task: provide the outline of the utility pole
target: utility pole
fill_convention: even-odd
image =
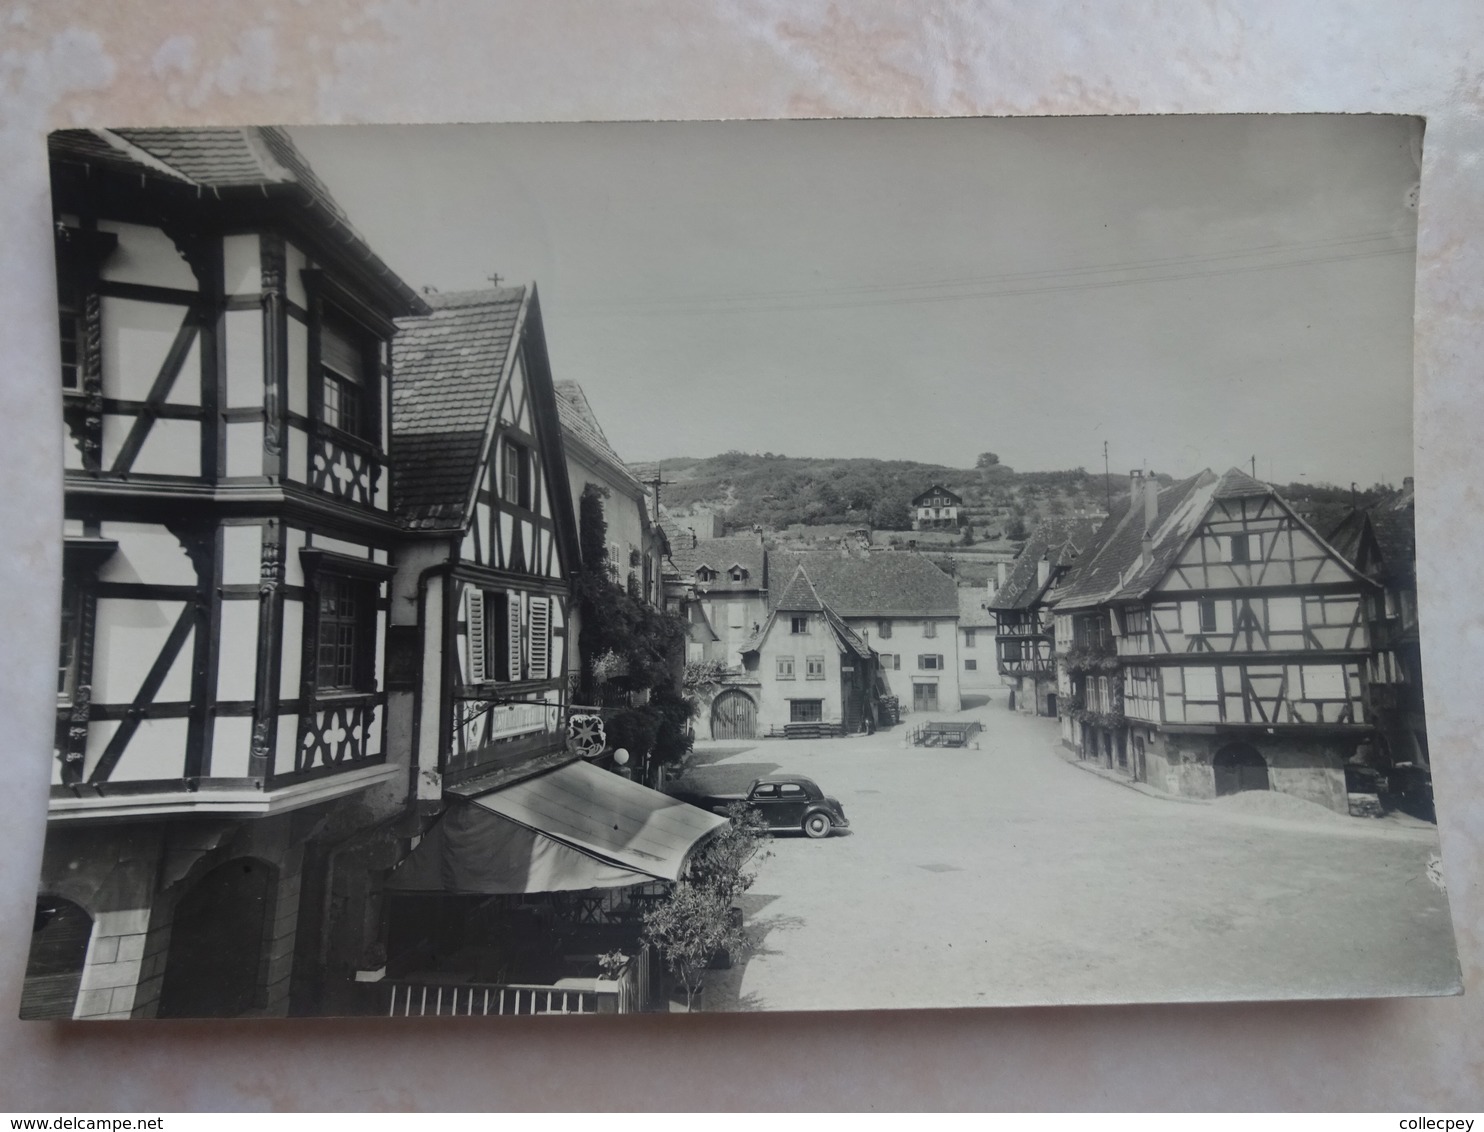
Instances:
[[[1251,456],[1251,469],[1252,478],[1256,480],[1256,459],[1255,454]]]
[[[498,287],[504,277],[497,272],[495,272],[485,278],[494,286]]]
[[[647,486],[652,488],[654,492],[656,519],[658,521],[661,487],[672,485],[674,481],[663,480],[661,463],[657,463],[654,478],[642,482]]]

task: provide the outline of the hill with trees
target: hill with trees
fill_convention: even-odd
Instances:
[[[704,511],[722,516],[729,530],[749,529],[756,524],[772,532],[797,524],[812,526],[840,524],[866,526],[879,530],[908,530],[911,526],[911,500],[936,482],[964,497],[963,517],[970,539],[985,537],[1021,538],[1042,517],[1061,514],[1096,514],[1104,508],[1104,479],[1081,468],[1064,471],[1021,473],[999,462],[992,452],[981,455],[975,468],[967,469],[929,463],[858,458],[812,458],[731,451],[715,457],[670,459],[634,467],[642,479],[659,474],[666,483],[662,490],[666,507],[678,517]]]

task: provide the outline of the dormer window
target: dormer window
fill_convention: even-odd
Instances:
[[[700,566],[695,572],[695,577],[698,582],[707,583],[714,581],[718,575],[715,570],[705,566]]]
[[[740,566],[734,566],[729,574],[732,582],[741,582],[746,580],[748,576],[748,572]]]

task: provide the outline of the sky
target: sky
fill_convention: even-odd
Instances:
[[[1421,126],[1413,119],[1371,116],[1239,116],[571,124],[295,128],[291,134],[360,232],[409,285],[452,291],[520,281],[538,284],[554,377],[581,383],[613,447],[631,463],[736,450],[804,456],[871,456],[969,467],[986,450],[1017,470],[1102,469],[1104,441],[1115,474],[1137,467],[1178,476],[1257,461],[1258,476],[1275,482],[1396,483],[1412,472],[1412,307]]]

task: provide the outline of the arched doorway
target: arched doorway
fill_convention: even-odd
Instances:
[[[1264,758],[1256,749],[1245,743],[1231,743],[1218,750],[1213,760],[1216,796],[1221,796],[1252,790],[1270,790],[1269,771]]]
[[[745,693],[734,689],[722,692],[712,704],[712,739],[752,739],[756,737],[756,703]]]
[[[258,859],[238,857],[211,870],[183,895],[176,908],[158,1010],[158,1017],[235,1017],[253,1008],[258,991],[265,934],[276,877],[273,867]]]
[[[33,930],[19,1016],[24,1019],[70,1019],[73,1015],[94,921],[79,905],[62,898],[43,894],[37,898]]]

